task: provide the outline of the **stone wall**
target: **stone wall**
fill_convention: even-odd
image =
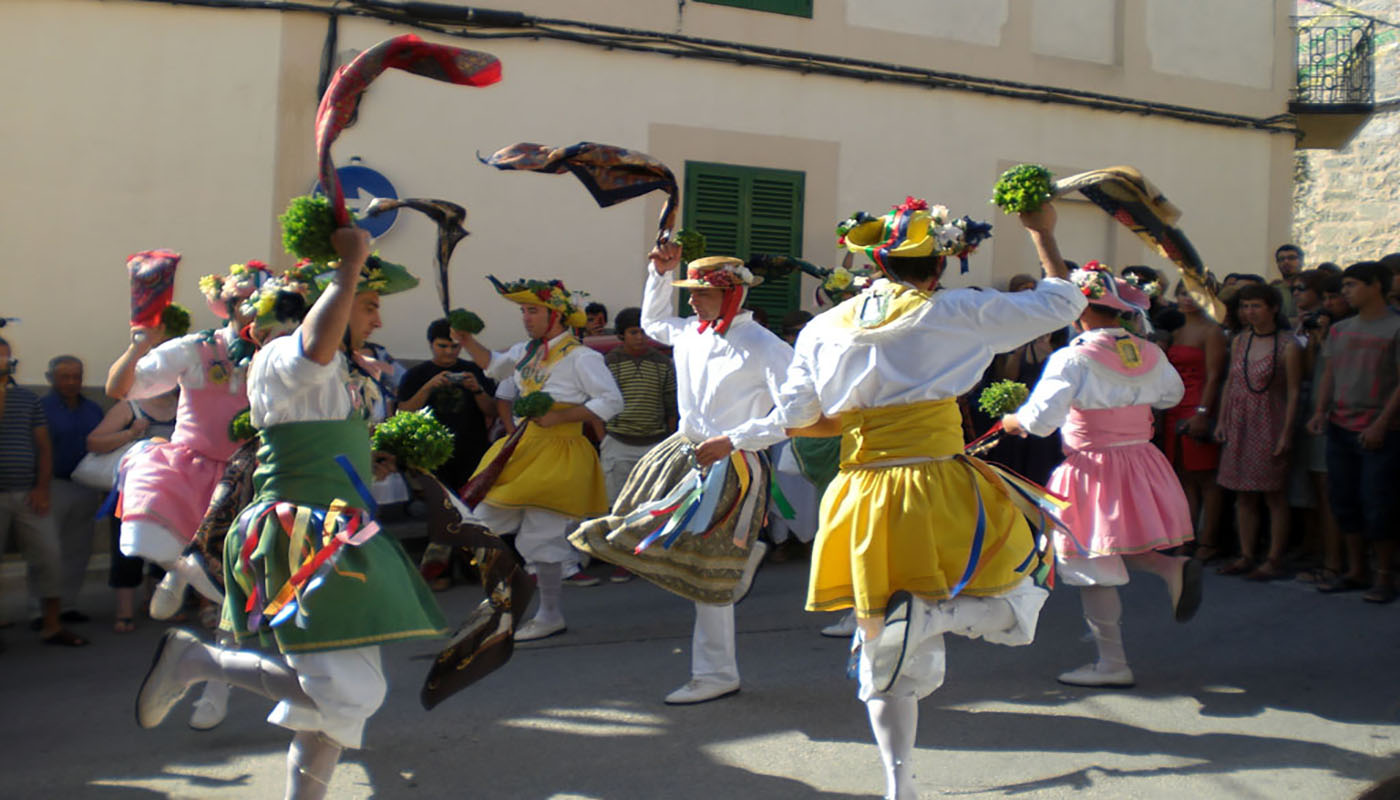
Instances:
[[[1400,152],[1395,143],[1400,127],[1400,27],[1376,25],[1376,112],[1345,146],[1339,150],[1299,149],[1296,161],[1293,227],[1294,241],[1305,250],[1308,264],[1330,261],[1343,265],[1400,251]],[[1394,0],[1352,0],[1346,5],[1363,13],[1400,23],[1400,10]],[[1338,12],[1319,3],[1302,0],[1297,4],[1299,17]]]

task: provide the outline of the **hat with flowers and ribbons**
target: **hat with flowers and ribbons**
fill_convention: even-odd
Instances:
[[[1150,304],[1150,297],[1132,282],[1114,275],[1111,269],[1097,261],[1091,261],[1071,273],[1071,278],[1091,304],[1107,307],[1126,315],[1137,315],[1145,313]]]
[[[709,256],[690,261],[686,267],[686,278],[672,281],[672,285],[680,288],[697,289],[716,288],[720,289],[743,288],[750,288],[760,284],[765,280],[747,267],[744,260],[728,256]]]
[[[530,305],[543,307],[559,314],[563,325],[568,328],[582,328],[588,323],[582,296],[570,292],[560,280],[521,279],[507,283],[501,281],[492,275],[487,275],[488,279],[502,298],[521,305]]]
[[[967,258],[979,243],[991,235],[991,225],[966,217],[952,219],[945,205],[930,206],[926,200],[906,196],[906,200],[881,217],[857,211],[837,226],[838,245],[854,253],[864,254],[887,272],[889,258],[940,257],[955,256],[959,258],[962,272],[968,272]]]

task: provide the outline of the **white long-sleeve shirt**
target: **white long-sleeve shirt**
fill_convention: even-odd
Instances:
[[[845,320],[848,304],[876,303],[880,293],[894,289],[886,279],[877,280],[870,289],[811,320],[799,335],[795,356],[780,394],[781,419],[787,427],[800,427],[814,423],[823,415],[835,417],[847,410],[909,404],[960,396],[973,388],[995,356],[1074,322],[1087,304],[1081,291],[1069,281],[1050,278],[1041,281],[1035,290],[1013,293],[965,289],[940,291],[930,295],[921,307],[875,328],[850,327]]]
[[[659,275],[648,266],[641,318],[643,330],[654,340],[674,347],[680,431],[694,444],[719,435],[728,436],[736,450],[758,451],[787,438],[774,412],[777,394],[793,356],[792,348],[766,328],[754,321],[751,312],[738,313],[724,334],[699,330],[699,319],[675,317],[669,275]]]
[[[542,389],[558,402],[582,405],[605,422],[620,412],[624,406],[623,396],[601,354],[581,344],[571,350],[552,366]],[[514,345],[504,352],[492,352],[490,362],[484,369],[485,374],[498,382],[497,399],[514,400],[520,394],[514,368],[525,356],[530,343],[526,341]],[[566,332],[549,341],[549,348],[556,348],[571,334]]]
[[[152,398],[168,392],[179,386],[191,389],[203,389],[206,381],[206,373],[210,366],[206,364],[203,346],[205,333],[192,333],[164,342],[141,357],[135,367],[133,384],[127,394],[128,399],[136,400]],[[227,377],[227,389],[231,394],[244,391],[244,370],[225,362],[224,373]],[[226,326],[215,330],[214,335],[224,350],[233,344],[235,334]]]
[[[1179,375],[1163,353],[1157,352],[1154,367],[1140,375],[1132,376],[1105,366],[1086,354],[1086,348],[1104,340],[1129,335],[1122,327],[1089,330],[1049,356],[1041,377],[1028,398],[1015,415],[1027,432],[1037,436],[1046,436],[1063,426],[1072,408],[1089,410],[1141,406],[1164,409],[1176,406],[1184,395],[1184,385]],[[1157,348],[1151,343],[1140,339],[1138,343],[1141,348]]]

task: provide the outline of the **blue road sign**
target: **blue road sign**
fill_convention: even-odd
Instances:
[[[396,189],[384,175],[359,163],[353,163],[337,168],[337,175],[341,184],[347,208],[358,217],[358,225],[369,232],[373,237],[378,238],[391,229],[398,215],[398,208],[367,218],[363,217],[363,209],[376,197],[398,199]],[[313,194],[325,194],[318,180],[313,189]]]

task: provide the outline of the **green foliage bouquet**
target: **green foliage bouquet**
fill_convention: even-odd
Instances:
[[[430,472],[449,460],[453,453],[453,435],[449,429],[436,419],[430,410],[424,409],[414,412],[399,412],[375,428],[372,439],[373,449],[392,453],[404,466],[426,472]]]
[[[1029,390],[1024,383],[1008,380],[1002,380],[991,384],[984,389],[980,395],[978,403],[981,410],[990,417],[997,419],[1007,414],[1013,413],[1025,402],[1029,395]]]
[[[1041,165],[1031,164],[1021,164],[1004,172],[994,184],[992,202],[1008,214],[1035,211],[1052,198],[1053,179],[1050,171]]]
[[[462,331],[474,335],[479,334],[484,328],[484,322],[477,314],[462,308],[451,310],[448,316],[450,326],[453,330]]]

